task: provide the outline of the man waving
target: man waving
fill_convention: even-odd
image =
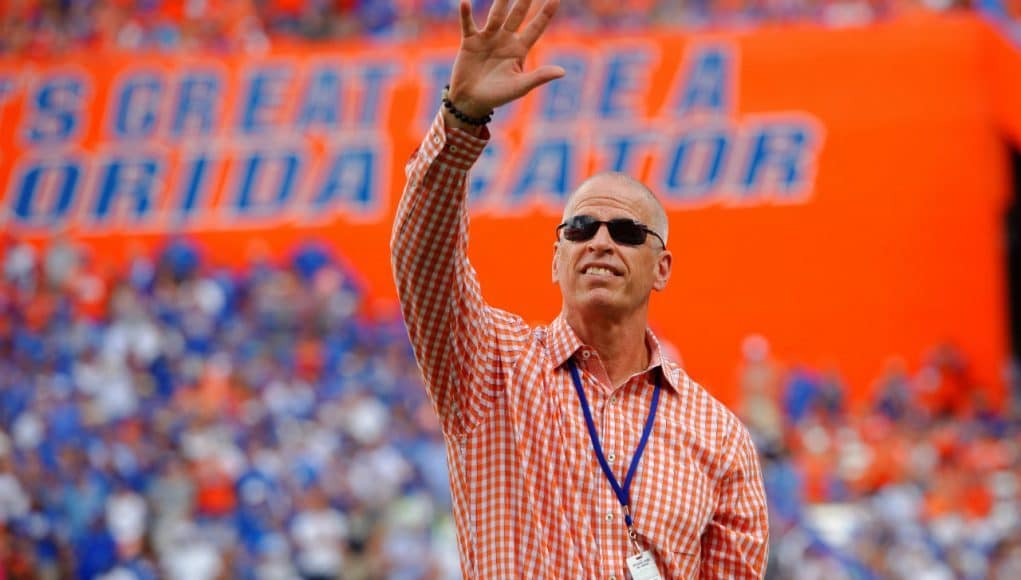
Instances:
[[[653,192],[636,179],[617,173],[599,173],[582,183],[568,199],[552,257],[552,277],[564,296],[561,314],[547,326],[530,327],[519,317],[486,304],[468,256],[467,174],[490,138],[486,125],[495,109],[564,74],[561,68],[548,65],[525,71],[524,58],[554,17],[558,2],[548,0],[530,17],[530,0],[495,0],[483,28],[476,27],[469,0],[460,4],[461,43],[450,81],[431,129],[407,166],[407,184],[396,214],[391,244],[395,280],[412,343],[446,440],[463,576],[475,578],[760,578],[768,553],[766,504],[757,457],[748,432],[735,416],[665,356],[648,325],[649,298],[668,284],[672,268],[666,213]]]

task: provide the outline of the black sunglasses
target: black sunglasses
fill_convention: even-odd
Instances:
[[[665,242],[661,236],[640,222],[625,218],[618,218],[607,221],[601,221],[587,215],[576,215],[558,225],[556,230],[558,235],[563,230],[564,238],[573,242],[581,242],[586,241],[594,237],[601,226],[605,224],[611,237],[615,242],[626,245],[635,246],[644,244],[648,234],[655,236],[665,249]]]

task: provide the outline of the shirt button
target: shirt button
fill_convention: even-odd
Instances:
[[[591,352],[587,350],[583,350],[582,353],[583,360],[584,359],[589,359],[591,355]]]
[[[614,517],[614,514],[611,512],[606,515],[606,520],[608,521],[612,521]]]
[[[609,400],[610,404],[616,404],[618,400],[617,396],[612,396]]]
[[[609,580],[615,580],[618,578],[614,575],[610,575],[612,576],[609,576]]]
[[[451,145],[449,149],[451,150],[449,151],[456,153],[458,150],[457,146],[453,145]]]
[[[615,459],[615,455],[614,453],[610,453],[607,458],[610,462],[613,462]]]

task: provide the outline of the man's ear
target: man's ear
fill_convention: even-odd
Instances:
[[[558,283],[558,276],[559,264],[558,266],[559,258],[560,245],[559,241],[553,243],[554,251],[552,257],[551,280],[554,284]]]
[[[666,286],[670,278],[672,271],[672,251],[664,249],[658,257],[656,265],[656,278],[653,285],[653,289],[659,291],[663,290]]]

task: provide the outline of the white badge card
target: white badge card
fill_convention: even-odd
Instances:
[[[634,555],[627,558],[627,564],[633,580],[662,580],[662,577],[649,550],[643,550],[640,554]]]

